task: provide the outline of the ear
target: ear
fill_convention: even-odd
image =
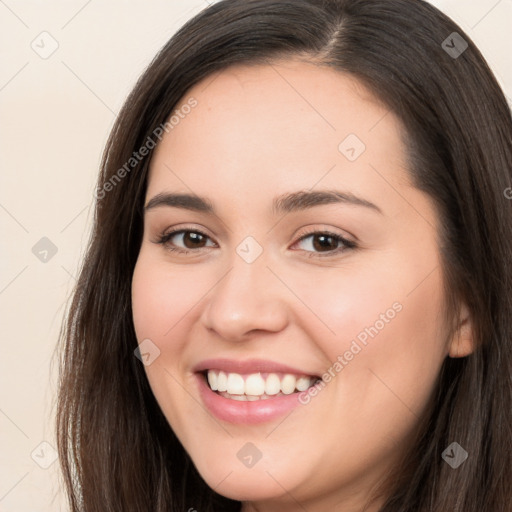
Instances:
[[[459,358],[469,356],[475,349],[474,331],[470,313],[466,305],[464,304],[461,310],[457,331],[453,335],[449,347],[449,356],[453,358]]]

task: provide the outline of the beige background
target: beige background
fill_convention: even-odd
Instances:
[[[4,512],[44,512],[66,510],[58,478],[58,462],[54,462],[53,414],[56,383],[56,366],[51,364],[65,302],[73,285],[89,233],[94,186],[102,149],[117,112],[140,73],[157,51],[182,24],[208,4],[206,0],[155,0],[151,1],[89,0],[0,0],[1,67],[0,72],[1,165],[0,184],[0,228],[1,232],[0,301],[2,356],[0,362],[0,510]],[[432,2],[453,18],[474,39],[495,72],[508,97],[512,98],[512,0],[440,0]],[[39,240],[46,236],[58,251],[54,254]],[[50,57],[45,54],[58,44],[58,48]]]

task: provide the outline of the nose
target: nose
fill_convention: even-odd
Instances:
[[[213,331],[221,338],[231,341],[240,341],[245,340],[257,331],[278,332],[286,327],[289,320],[286,299],[286,289],[267,266],[265,260],[261,257],[249,264],[235,254],[230,269],[213,288],[208,295],[209,299],[202,313],[201,320],[203,324],[208,330]]]

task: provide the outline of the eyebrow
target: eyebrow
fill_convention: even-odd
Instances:
[[[339,203],[360,206],[373,210],[383,215],[382,211],[378,206],[371,202],[362,198],[358,197],[351,193],[334,190],[319,190],[317,191],[299,191],[280,195],[273,200],[272,207],[272,213],[275,215],[305,210],[316,206]],[[215,215],[217,215],[213,204],[206,198],[194,194],[178,193],[159,193],[149,200],[143,210],[148,211],[163,206],[180,208]]]

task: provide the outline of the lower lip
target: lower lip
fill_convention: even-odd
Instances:
[[[225,398],[211,390],[203,374],[196,374],[198,381],[200,394],[203,401],[209,411],[221,420],[232,423],[241,424],[255,424],[270,421],[283,415],[300,405],[298,398],[299,393],[294,393],[287,395],[282,395],[277,397],[254,401],[239,401]]]

